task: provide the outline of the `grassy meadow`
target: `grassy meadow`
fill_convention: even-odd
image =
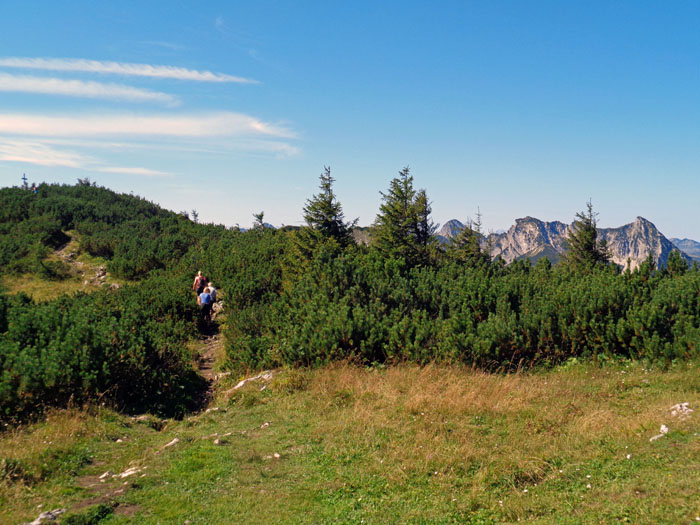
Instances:
[[[697,412],[686,418],[671,415],[670,406],[683,401],[700,407],[698,366],[683,364],[661,372],[630,363],[600,365],[572,363],[551,371],[492,375],[462,367],[400,365],[383,369],[337,365],[312,371],[281,370],[269,381],[253,381],[238,390],[230,390],[238,378],[223,379],[210,410],[178,421],[145,416],[137,419],[102,408],[53,411],[45,421],[7,431],[0,437],[3,476],[0,486],[0,523],[17,523],[34,520],[43,509],[67,508],[63,523],[616,523],[690,523],[700,514],[696,488],[700,485],[700,428]],[[131,477],[98,479],[105,472],[119,474],[130,468],[141,469]],[[670,432],[651,443],[663,423]]]

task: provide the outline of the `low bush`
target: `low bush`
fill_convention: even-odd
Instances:
[[[196,394],[196,375],[192,369],[190,356],[183,343],[195,332],[197,310],[191,296],[180,281],[154,278],[145,287],[128,286],[116,291],[103,290],[36,304],[24,295],[1,299],[0,326],[5,328],[0,335],[0,411],[5,418],[23,414],[45,405],[64,405],[71,400],[77,404],[98,398],[126,408],[144,408],[180,413]]]

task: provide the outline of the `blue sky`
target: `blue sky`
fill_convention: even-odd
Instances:
[[[382,192],[401,168],[410,165],[416,186],[427,190],[436,223],[467,218],[480,209],[486,229],[505,229],[523,215],[570,222],[591,198],[603,227],[619,226],[641,215],[655,223],[666,236],[700,238],[696,203],[700,190],[700,40],[700,4],[693,2],[409,2],[265,2],[123,1],[119,2],[10,0],[0,3],[0,186],[17,185],[23,172],[33,181],[72,183],[85,176],[115,190],[135,193],[175,211],[197,209],[202,221],[247,226],[260,210],[272,224],[301,224],[303,203],[315,192],[323,166],[330,164],[346,216],[366,225],[374,221]]]

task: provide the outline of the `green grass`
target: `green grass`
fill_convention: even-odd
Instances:
[[[20,275],[0,275],[0,292],[10,294],[25,293],[36,301],[48,301],[63,295],[71,295],[81,291],[86,292],[94,291],[103,286],[94,279],[95,273],[99,267],[106,267],[107,261],[100,257],[96,257],[86,253],[80,253],[79,236],[73,231],[66,233],[71,237],[71,241],[59,251],[64,254],[72,253],[77,254],[71,262],[59,256],[59,252],[54,252],[47,257],[46,261],[60,264],[64,271],[61,279],[45,279],[34,273],[27,273]],[[125,284],[126,280],[114,278],[110,274],[105,280],[106,285],[117,284],[121,286]]]
[[[99,523],[336,523],[504,523],[522,521],[537,523],[690,523],[700,512],[696,489],[700,484],[700,412],[683,421],[671,417],[668,407],[684,400],[700,408],[699,367],[682,365],[667,371],[650,371],[637,364],[597,366],[580,364],[553,371],[510,375],[487,375],[461,367],[401,366],[378,370],[338,366],[316,371],[281,371],[262,392],[263,383],[252,383],[230,396],[220,395],[215,404],[221,409],[164,424],[154,418],[139,422],[107,410],[56,412],[45,422],[5,433],[0,439],[0,455],[29,474],[0,481],[0,523],[31,521],[44,508],[79,508],[87,516],[99,516]],[[99,502],[80,480],[106,471],[121,472],[130,466],[148,467],[128,480],[129,490]],[[670,427],[669,435],[650,443],[662,423]],[[117,491],[123,482],[110,480],[105,486]],[[161,448],[177,436],[180,441],[169,448]],[[110,504],[114,513],[97,506]]]

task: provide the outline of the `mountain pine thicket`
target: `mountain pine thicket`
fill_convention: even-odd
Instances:
[[[453,361],[490,369],[556,364],[573,357],[597,359],[633,358],[664,364],[680,359],[697,359],[700,336],[700,272],[676,256],[661,270],[650,260],[632,273],[606,263],[605,252],[589,229],[596,222],[591,206],[577,217],[567,264],[492,261],[481,247],[478,221],[445,250],[435,243],[427,192],[415,189],[408,167],[392,179],[378,212],[370,245],[358,245],[348,239],[355,222],[345,222],[328,167],[320,176],[320,191],[304,205],[305,226],[298,230],[264,228],[263,213],[257,214],[258,228],[246,232],[210,224],[197,224],[183,215],[167,211],[141,198],[118,194],[92,184],[40,185],[37,195],[17,188],[0,189],[0,262],[5,279],[31,273],[58,280],[66,278],[61,263],[47,256],[71,237],[80,239],[79,251],[105,260],[108,272],[129,282],[117,290],[105,289],[38,303],[23,295],[0,295],[0,418],[9,419],[25,416],[44,406],[103,399],[126,409],[148,409],[174,414],[186,412],[202,392],[184,344],[197,333],[197,308],[189,285],[197,269],[215,281],[223,296],[228,319],[224,329],[228,367],[237,371],[279,366],[317,366],[339,359],[370,365],[375,363]]]

